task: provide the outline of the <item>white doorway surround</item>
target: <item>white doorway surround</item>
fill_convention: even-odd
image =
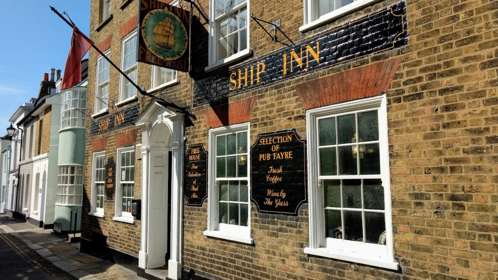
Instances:
[[[141,159],[142,157],[142,197],[141,220],[141,246],[139,254],[139,267],[145,271],[167,269],[167,279],[180,279],[182,272],[182,232],[183,198],[183,165],[184,151],[183,142],[184,120],[183,114],[171,110],[157,102],[153,102],[144,112],[136,124],[142,131]],[[166,256],[170,257],[166,265]]]

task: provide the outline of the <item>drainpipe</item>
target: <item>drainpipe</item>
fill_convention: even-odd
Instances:
[[[18,130],[21,132],[19,152],[19,158],[17,170],[17,178],[16,197],[15,205],[14,209],[17,213],[20,196],[20,180],[21,182],[20,175],[20,164],[22,159],[23,151],[23,141],[24,131],[22,128],[18,127]],[[22,208],[21,211],[22,213]]]

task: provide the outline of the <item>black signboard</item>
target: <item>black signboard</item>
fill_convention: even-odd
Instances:
[[[107,160],[107,162],[105,166],[105,187],[106,199],[109,200],[113,200],[114,193],[115,187],[115,163],[112,157]]]
[[[170,1],[150,0],[141,0],[139,8],[139,21],[140,23],[138,61],[169,68],[185,72],[188,71],[188,67],[189,51],[188,51],[190,12],[181,8],[166,4]]]
[[[229,97],[259,88],[266,87],[282,81],[309,74],[313,71],[331,67],[349,60],[386,50],[401,47],[407,45],[408,39],[405,1],[401,1],[384,9],[332,29],[318,33],[311,37],[307,36],[301,41],[292,46],[280,48],[262,56],[247,60],[243,63],[219,69],[208,76],[196,79],[194,83],[193,102],[194,107],[206,104],[221,103]]]
[[[297,215],[300,205],[307,200],[306,192],[305,155],[305,142],[301,140],[299,136],[295,130],[286,130],[265,134],[260,134],[257,139],[251,150],[251,198],[256,204],[260,212],[293,215]]]
[[[207,153],[204,148],[202,144],[196,144],[189,147],[186,152],[185,165],[185,194],[187,198],[187,205],[192,206],[202,206],[203,201],[207,196],[207,186],[206,182],[207,172]]]

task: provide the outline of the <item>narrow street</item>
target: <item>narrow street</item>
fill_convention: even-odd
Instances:
[[[100,280],[126,279],[135,280],[144,280],[137,273],[132,264],[120,259],[106,260],[80,252],[80,243],[68,243],[65,238],[54,234],[52,230],[39,228],[27,222],[16,220],[7,214],[0,214],[0,280],[18,279],[23,280],[67,279]]]
[[[49,262],[42,258],[31,249],[27,247],[24,243],[17,238],[7,233],[0,229],[0,269],[1,273],[0,278],[5,280],[16,279],[26,280],[33,279],[42,280],[47,279],[74,279],[53,265]]]

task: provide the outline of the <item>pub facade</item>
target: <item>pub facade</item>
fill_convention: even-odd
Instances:
[[[161,45],[178,52],[177,43],[187,37],[174,33],[174,40],[167,36],[186,18],[181,12],[150,29],[147,22],[161,22],[153,12],[144,17],[136,15],[165,6],[163,1],[92,1],[91,37],[98,47],[151,97],[144,97],[98,53],[91,50],[89,64],[87,136],[81,249],[106,254],[124,254],[136,260],[138,274],[156,279],[495,279],[496,271],[498,221],[496,217],[498,104],[496,95],[498,58],[497,1],[400,1],[388,0],[326,1],[304,0],[276,1],[244,0],[231,1],[205,0],[196,2],[174,1],[168,4],[191,12],[194,19],[191,29],[189,73],[136,62],[145,57],[160,65]]]

